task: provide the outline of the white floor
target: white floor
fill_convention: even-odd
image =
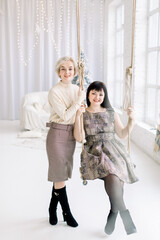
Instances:
[[[104,228],[109,208],[109,202],[104,190],[102,181],[98,180],[90,181],[87,186],[83,186],[80,178],[79,169],[79,160],[80,148],[77,148],[74,158],[75,162],[72,180],[67,181],[67,186],[70,205],[74,216],[80,225],[75,229],[67,226],[63,221],[60,206],[58,208],[58,216],[59,222],[55,227],[48,224],[48,206],[51,192],[52,184],[47,181],[47,171],[48,165],[46,153],[44,149],[31,148],[14,145],[17,141],[17,134],[19,131],[19,121],[0,121],[0,216],[0,239],[5,240],[66,240],[77,239],[86,240],[91,239],[95,240],[106,239],[123,240],[127,239],[136,240],[160,240],[160,165],[154,162],[143,153],[134,145],[131,146],[131,154],[137,166],[136,171],[140,181],[131,185],[125,185],[125,201],[127,206],[130,210],[132,216],[137,227],[138,233],[127,236],[124,230],[120,216],[117,220],[115,232],[109,237],[105,235]]]

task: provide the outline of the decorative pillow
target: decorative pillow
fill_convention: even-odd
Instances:
[[[43,109],[48,113],[50,113],[50,108],[49,103],[45,103],[43,106]]]
[[[43,110],[43,108],[41,104],[37,102],[34,102],[33,105],[35,109],[39,111]]]

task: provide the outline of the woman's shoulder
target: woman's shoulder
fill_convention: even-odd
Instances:
[[[113,107],[109,107],[105,109],[107,110],[105,111],[111,112],[115,112],[114,108]]]
[[[115,112],[114,108],[110,107],[108,108],[107,109],[107,113],[111,121],[114,121],[115,116]]]
[[[57,84],[52,87],[49,91],[49,95],[57,94],[59,95],[63,95],[65,91],[69,91],[67,90],[78,93],[79,87],[77,85],[73,84],[71,84],[67,87],[66,88],[62,87],[60,83],[58,82]]]
[[[52,87],[49,91],[48,95],[59,94],[60,89],[59,84],[58,82],[57,84]]]
[[[59,88],[59,84],[60,85],[58,81],[52,88],[51,87],[49,91],[53,91],[58,88]]]

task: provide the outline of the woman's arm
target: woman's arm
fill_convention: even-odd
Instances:
[[[128,135],[128,133],[132,131],[134,124],[134,114],[133,109],[131,106],[129,109],[128,107],[127,113],[129,118],[127,126],[125,128],[123,125],[118,114],[116,113],[115,112],[114,119],[115,131],[118,136],[119,137],[125,139]]]
[[[82,105],[77,111],[75,120],[74,129],[74,137],[78,142],[82,142],[84,140],[85,136],[84,129],[82,129],[81,118],[83,116],[82,113],[85,112],[85,107]]]

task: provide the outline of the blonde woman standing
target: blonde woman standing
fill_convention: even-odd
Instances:
[[[72,215],[70,209],[66,190],[65,181],[72,177],[73,161],[73,156],[75,148],[75,140],[73,134],[73,129],[75,120],[75,116],[76,112],[80,107],[82,102],[85,98],[85,92],[81,90],[78,86],[72,84],[71,82],[76,73],[76,65],[74,61],[71,57],[62,57],[57,61],[55,70],[60,78],[60,80],[54,87],[50,89],[48,97],[49,102],[50,106],[50,120],[49,124],[50,128],[47,137],[46,146],[49,164],[48,175],[48,180],[53,182],[52,196],[50,201],[49,210],[49,221],[51,225],[56,225],[58,220],[56,211],[58,203],[59,202],[62,208],[64,221],[66,221],[69,226],[77,228],[78,224]]]

